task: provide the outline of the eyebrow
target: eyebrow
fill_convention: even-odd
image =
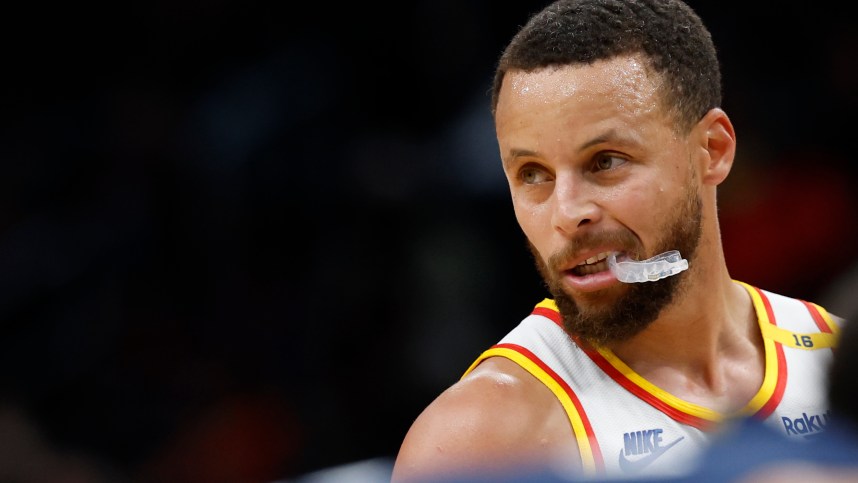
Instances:
[[[523,157],[538,156],[538,153],[533,151],[524,149],[512,148],[510,151],[510,156],[502,159],[504,167],[506,167],[514,160],[519,157]]]
[[[578,153],[599,144],[610,142],[616,143],[622,146],[639,146],[640,144],[637,136],[629,136],[621,134],[614,128],[609,128],[604,132],[582,144],[578,149]]]
[[[610,128],[605,131],[581,144],[576,151],[578,153],[582,152],[594,146],[608,142],[614,142],[626,146],[636,146],[640,144],[634,137],[620,135],[615,128]],[[510,156],[504,160],[504,166],[508,165],[513,160],[522,156],[540,156],[537,152],[525,149],[514,148],[510,150]]]

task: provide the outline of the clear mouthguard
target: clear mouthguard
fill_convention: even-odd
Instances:
[[[680,254],[677,250],[672,250],[642,261],[634,261],[630,260],[616,261],[616,253],[611,253],[607,258],[610,269],[619,281],[627,283],[648,282],[655,281],[680,273],[688,268],[688,261],[682,258]]]

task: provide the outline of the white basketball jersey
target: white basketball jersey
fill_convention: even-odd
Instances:
[[[580,347],[564,330],[556,305],[549,298],[537,304],[533,312],[497,344],[482,354],[464,374],[469,372],[485,358],[500,356],[514,361],[541,381],[553,392],[565,409],[579,448],[582,466],[591,476],[616,478],[667,477],[684,475],[691,471],[721,422],[732,418],[751,417],[763,420],[788,437],[806,439],[820,433],[827,423],[828,409],[826,389],[828,368],[831,363],[839,327],[824,309],[815,304],[779,295],[739,282],[751,295],[763,336],[765,349],[765,374],[759,391],[738,414],[723,414],[676,397],[652,384],[636,373],[608,350]]]

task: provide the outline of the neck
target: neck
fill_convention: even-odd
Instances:
[[[708,266],[701,264],[689,269],[690,279],[677,299],[644,331],[629,340],[613,344],[609,348],[637,373],[657,386],[679,397],[711,407],[728,408],[744,405],[757,390],[764,370],[762,338],[750,297],[744,288],[730,279],[722,257],[709,258],[716,262]]]

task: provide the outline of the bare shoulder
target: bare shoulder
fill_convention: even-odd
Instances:
[[[401,482],[427,475],[490,468],[498,469],[498,462],[502,461],[514,466],[543,463],[550,460],[558,452],[564,452],[567,460],[577,460],[577,446],[567,417],[560,404],[548,388],[518,365],[502,357],[495,357],[483,361],[475,370],[442,393],[418,416],[405,437],[394,466],[393,481]]]

